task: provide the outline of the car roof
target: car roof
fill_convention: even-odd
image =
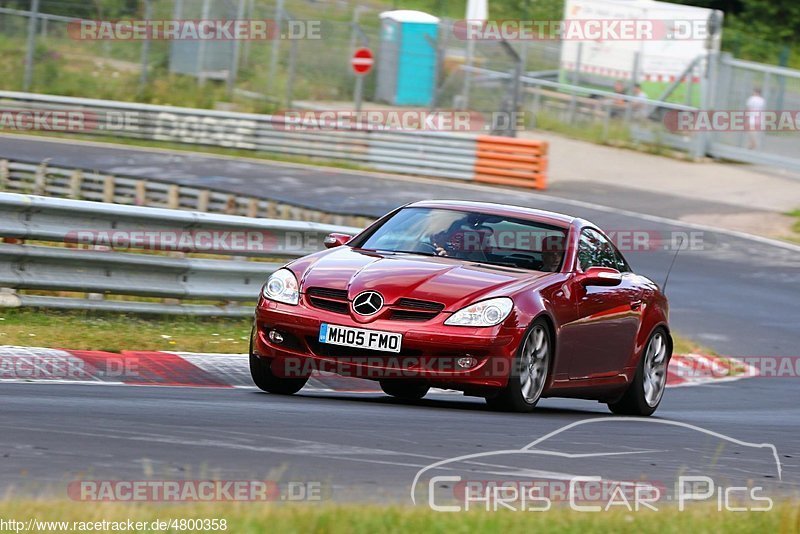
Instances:
[[[592,225],[586,221],[569,215],[543,210],[519,206],[485,202],[453,200],[426,200],[410,203],[405,207],[413,207],[449,209],[485,213],[495,215],[520,218],[544,223],[562,227],[567,227],[576,222],[579,226]]]

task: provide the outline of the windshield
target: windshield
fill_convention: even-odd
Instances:
[[[372,232],[351,242],[350,246],[363,249],[446,257],[468,261],[543,271],[558,271],[561,266],[566,240],[566,229],[531,221],[489,214],[453,210],[411,207],[402,209]]]

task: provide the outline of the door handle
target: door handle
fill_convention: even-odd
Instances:
[[[635,300],[630,303],[630,306],[632,310],[636,310],[640,309],[642,304],[642,300]]]

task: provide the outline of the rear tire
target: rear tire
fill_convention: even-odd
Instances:
[[[531,325],[527,332],[514,360],[513,366],[506,386],[495,396],[486,398],[487,405],[494,410],[526,413],[533,411],[543,392],[547,381],[552,360],[553,346],[549,329],[544,319],[537,319]]]
[[[401,380],[383,380],[379,382],[381,388],[387,395],[406,400],[418,400],[423,398],[428,392],[430,388],[427,384],[415,382],[409,382]]]
[[[256,386],[263,391],[275,394],[290,395],[298,392],[304,387],[309,377],[295,378],[282,378],[275,375],[271,368],[271,361],[260,358],[253,353],[253,337],[255,333],[254,330],[251,334],[249,357],[249,366],[252,379]]]
[[[652,334],[640,359],[634,379],[624,394],[618,401],[608,404],[610,411],[616,415],[649,416],[655,412],[662,400],[667,378],[667,367],[672,354],[672,341],[664,328],[659,327]]]

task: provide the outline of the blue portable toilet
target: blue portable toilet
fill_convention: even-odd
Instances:
[[[381,29],[380,54],[378,61],[376,99],[395,105],[416,105],[427,106],[432,102],[436,85],[437,47],[439,19],[427,13],[411,10],[397,10],[380,13]]]

